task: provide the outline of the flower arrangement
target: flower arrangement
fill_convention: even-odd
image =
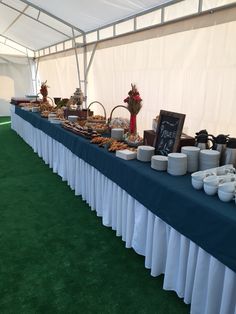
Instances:
[[[41,95],[42,93],[43,98],[43,102],[47,102],[48,91],[48,87],[50,87],[45,83],[47,83],[47,79],[45,82],[42,82],[40,90]]]
[[[138,91],[135,84],[131,84],[131,89],[128,93],[128,97],[124,99],[124,102],[127,103],[127,107],[130,112],[131,116],[130,117],[130,133],[132,134],[136,134],[137,130],[136,119],[136,117],[140,110],[142,106],[142,100]]]

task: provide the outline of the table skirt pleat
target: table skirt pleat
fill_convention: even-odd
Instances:
[[[149,269],[152,276],[164,275],[163,290],[174,290],[187,304],[191,303],[191,314],[236,314],[236,274],[231,270],[187,238],[156,216],[116,184],[106,177],[93,167],[79,158],[64,146],[15,114],[13,107],[11,111],[12,119],[12,127],[47,165],[65,181],[76,194],[81,196],[102,220],[104,226],[111,227],[124,242],[126,248],[132,248],[139,254],[145,256],[144,266]]]

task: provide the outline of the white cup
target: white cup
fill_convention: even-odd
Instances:
[[[216,194],[218,189],[218,185],[213,185],[204,183],[204,190],[206,194],[212,196],[210,195],[214,195]]]
[[[193,178],[192,177],[191,181],[193,188],[196,188],[194,189],[198,190],[202,189],[203,185],[203,181],[201,180],[197,180]]]
[[[220,180],[218,176],[214,175],[210,175],[212,176],[205,177],[203,180],[204,184],[212,185],[217,186],[218,186]],[[220,182],[222,183],[225,181]]]
[[[218,196],[221,201],[228,202],[232,200],[233,200],[234,196],[234,193],[236,192],[227,192],[223,190],[219,189],[218,190]]]
[[[201,180],[202,181],[205,177],[206,175],[204,171],[197,171],[199,172],[195,172],[191,174],[191,177],[195,180],[199,180],[197,181]]]
[[[219,190],[226,192],[233,193],[235,190],[235,182],[226,182],[221,184],[220,184],[218,188],[219,188]]]

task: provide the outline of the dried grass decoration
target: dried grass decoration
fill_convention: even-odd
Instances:
[[[123,100],[125,101],[123,102],[127,103],[127,107],[130,112],[131,116],[130,117],[130,134],[136,134],[137,132],[137,128],[136,117],[140,110],[142,106],[142,100],[138,91],[135,84],[131,84],[131,89],[128,93],[129,96]]]
[[[48,87],[50,87],[45,83],[47,83],[47,79],[45,82],[42,82],[40,90],[41,95],[43,96],[43,100],[42,101],[43,103],[47,102],[48,91]]]

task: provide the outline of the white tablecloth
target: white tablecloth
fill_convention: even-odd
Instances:
[[[91,210],[96,210],[97,216],[102,217],[103,225],[111,228],[116,231],[116,235],[121,237],[127,248],[132,248],[139,254],[145,256],[145,267],[150,269],[152,277],[164,274],[163,290],[174,290],[185,303],[191,303],[191,314],[236,314],[236,274],[231,270],[187,238],[182,235],[159,218],[110,180],[93,167],[82,160],[61,144],[27,122],[14,113],[14,105],[11,109],[12,121],[12,128],[23,138],[54,172],[61,176],[63,181],[67,181],[69,186],[89,204]]]

